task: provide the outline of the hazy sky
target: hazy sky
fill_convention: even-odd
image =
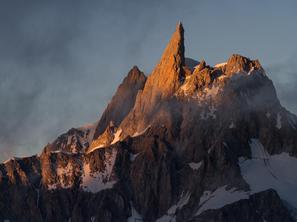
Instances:
[[[148,74],[157,62],[179,19],[183,22],[185,29],[186,56],[199,60],[204,59],[211,65],[224,61],[233,53],[239,53],[252,58],[259,58],[275,85],[282,103],[290,110],[297,113],[297,105],[295,97],[297,90],[297,31],[296,27],[297,17],[297,1],[249,0],[207,0],[203,1],[195,0],[132,0],[64,1],[0,0],[0,161],[12,156],[29,155],[40,152],[43,146],[68,129],[92,122],[97,120],[122,79],[134,64]]]

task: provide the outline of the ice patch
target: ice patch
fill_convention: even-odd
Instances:
[[[290,204],[297,209],[297,199],[295,195],[297,188],[297,175],[295,171],[297,168],[297,158],[291,156],[287,153],[283,153],[275,155],[269,155],[265,150],[263,146],[258,139],[252,139],[250,144],[252,155],[252,159],[245,159],[241,158],[239,162],[241,173],[246,182],[250,185],[251,192],[255,193],[266,190],[271,188],[276,190],[282,199],[286,200]]]
[[[249,194],[247,192],[243,191],[239,191],[234,188],[234,187],[228,190],[226,189],[228,185],[226,185],[217,189],[213,192],[209,191],[204,191],[204,192],[200,199],[199,204],[200,208],[196,214],[196,216],[207,210],[212,209],[217,209],[229,204],[236,202],[242,199],[247,199],[249,198]]]
[[[113,148],[111,152],[105,151],[105,167],[103,171],[91,172],[90,165],[89,163],[83,165],[83,171],[82,182],[81,186],[83,190],[95,193],[105,189],[111,189],[116,182],[116,181],[113,174],[113,169],[117,154],[117,150]]]
[[[192,162],[188,164],[193,170],[197,170],[201,167],[202,163],[202,161],[201,161],[197,163],[196,162]]]

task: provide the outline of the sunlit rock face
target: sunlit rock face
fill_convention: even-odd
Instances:
[[[93,124],[71,129],[44,147],[38,155],[22,158],[13,158],[0,164],[0,221],[102,221],[106,222],[125,221],[156,221],[161,222],[178,221],[217,221],[221,222],[238,221],[295,221],[297,202],[294,195],[297,190],[297,182],[294,170],[297,166],[297,117],[286,110],[279,102],[274,86],[258,60],[253,60],[237,54],[231,55],[229,59],[212,67],[203,61],[185,58],[183,25],[179,22],[159,62],[147,78],[135,65],[130,71],[118,88],[100,119]]]

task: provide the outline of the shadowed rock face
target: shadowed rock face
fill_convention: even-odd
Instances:
[[[108,105],[101,118],[98,124],[94,135],[94,139],[96,139],[104,132],[106,128],[111,122],[117,127],[132,108],[133,108],[137,94],[142,90],[146,81],[146,76],[139,70],[137,66],[134,66],[129,72],[127,76],[117,90],[111,101]]]
[[[234,54],[224,63],[211,67],[204,61],[198,62],[184,58],[184,30],[181,23],[179,23],[154,71],[147,78],[135,65],[119,87],[97,124],[71,129],[46,146],[39,155],[23,158],[14,158],[0,164],[0,220],[21,221],[100,221],[108,222],[121,221],[159,221],[222,221],[294,221],[291,216],[297,206],[292,198],[286,199],[283,190],[278,190],[284,176],[285,186],[294,187],[297,183],[294,179],[287,180],[290,170],[281,168],[286,159],[281,159],[279,163],[280,169],[273,169],[269,160],[283,153],[290,154],[290,161],[297,161],[297,117],[281,106],[273,85],[258,61]],[[246,169],[242,167],[242,161],[251,161],[248,169],[252,168],[252,163],[260,158],[270,176],[276,180],[275,190],[270,189],[270,184],[259,189],[245,177]],[[253,172],[257,178],[257,168]],[[257,146],[251,141],[257,141]]]
[[[226,206],[220,209],[216,210],[210,210],[206,211],[199,216],[189,221],[192,222],[207,222],[211,221],[222,222],[236,222],[238,221],[247,222],[251,221],[256,222],[270,221],[273,222],[284,221],[291,222],[295,221],[288,215],[288,211],[283,205],[281,200],[275,191],[271,190],[267,190],[253,195],[247,200],[241,200],[235,203]]]

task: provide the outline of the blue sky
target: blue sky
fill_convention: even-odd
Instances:
[[[178,21],[182,21],[185,29],[186,56],[199,60],[204,59],[211,65],[225,61],[234,52],[253,58],[259,58],[275,85],[282,103],[290,110],[297,113],[297,106],[295,99],[297,80],[296,64],[297,48],[297,31],[296,27],[297,17],[297,1],[234,0],[218,1],[210,0],[206,1],[192,0],[179,1],[175,0],[157,1],[132,0],[128,1],[103,0],[99,1],[22,1],[2,0],[0,4],[0,122],[1,126],[0,139],[1,160],[13,155],[30,155],[39,152],[45,145],[67,129],[97,120],[119,84],[132,66],[136,65],[148,75],[159,59]]]

